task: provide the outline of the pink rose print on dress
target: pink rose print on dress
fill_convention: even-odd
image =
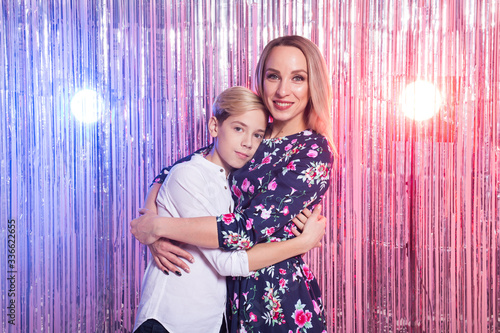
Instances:
[[[232,214],[224,214],[223,216],[223,220],[226,225],[229,225],[234,222],[234,215]]]
[[[310,281],[314,279],[314,277],[308,266],[303,265],[305,266],[303,268],[305,276],[308,282],[309,281]]]
[[[271,161],[271,156],[266,156],[262,161],[261,165],[262,164],[269,164]]]
[[[251,230],[253,226],[253,219],[251,218],[249,218],[246,223],[246,228],[247,230]]]
[[[239,299],[237,294],[235,293],[234,292],[234,297],[232,301],[232,303],[237,309],[239,306]]]
[[[266,236],[270,236],[274,234],[275,230],[275,228],[273,227],[269,228],[266,228],[265,231]]]
[[[280,267],[279,272],[281,275],[285,275],[286,274],[286,270],[282,268],[281,269]]]
[[[242,239],[244,240],[241,240],[239,246],[240,244],[240,248],[247,249],[249,249],[251,247],[250,244],[250,240],[246,239]]]
[[[319,165],[317,169],[317,171],[320,177],[324,178],[328,176],[328,169],[326,165]]]
[[[300,310],[296,310],[293,315],[295,322],[299,327],[309,326],[312,317],[312,313],[310,311],[306,310],[305,313],[301,308]]]
[[[321,310],[320,309],[320,308],[315,300],[311,301],[313,302],[314,310],[316,314],[319,314]]]
[[[250,184],[250,183],[246,177],[241,186],[242,191],[247,192],[249,188]]]
[[[284,216],[287,216],[289,213],[289,208],[290,207],[286,206],[284,207],[282,212]]]
[[[268,185],[268,190],[272,190],[272,191],[276,190],[277,186],[277,184],[274,178]]]
[[[238,244],[238,243],[240,239],[239,235],[238,234],[232,233],[233,234],[229,235],[229,243],[232,244]]]
[[[235,195],[239,198],[241,197],[242,193],[241,191],[237,186],[233,185],[232,187],[232,191],[234,195]]]
[[[254,187],[252,184],[249,188],[249,193],[253,194],[254,192]]]
[[[286,168],[288,169],[286,170],[290,170],[292,171],[296,170],[296,167],[294,161],[293,161],[289,162],[289,163]]]
[[[284,230],[288,236],[292,236],[293,235],[292,228],[288,227],[289,226],[284,226]]]
[[[267,209],[269,210],[263,209],[262,210],[261,217],[264,219],[268,219],[271,215],[271,210],[273,209]]]
[[[318,152],[314,150],[311,149],[307,154],[308,157],[314,158],[318,156]]]
[[[288,151],[293,147],[292,144],[287,144],[289,145],[285,146],[284,150],[287,151]]]
[[[257,316],[252,312],[250,312],[249,315],[251,321],[256,322],[257,322]]]

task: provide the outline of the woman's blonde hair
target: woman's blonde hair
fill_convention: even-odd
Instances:
[[[255,74],[254,88],[259,96],[263,97],[266,62],[273,48],[279,46],[289,46],[298,48],[305,56],[307,63],[309,94],[309,100],[306,109],[307,126],[311,129],[325,136],[335,154],[336,152],[335,146],[333,142],[332,120],[330,115],[332,96],[330,81],[326,64],[324,59],[319,49],[313,42],[306,38],[294,35],[277,38],[269,42],[264,49],[258,62]],[[267,103],[266,99],[263,103]]]
[[[217,96],[212,106],[212,113],[220,124],[231,115],[235,115],[252,110],[262,110],[269,117],[269,113],[267,108],[262,101],[262,99],[249,89],[241,86],[234,86],[223,91]]]

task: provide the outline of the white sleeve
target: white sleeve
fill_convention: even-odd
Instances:
[[[170,172],[166,180],[160,189],[157,198],[157,204],[169,212],[170,216],[191,217],[214,216],[221,215],[216,211],[209,195],[212,191],[208,191],[202,186],[207,186],[207,182],[202,173],[202,171],[188,163],[181,163],[173,168]],[[223,276],[249,276],[249,271],[248,256],[246,251],[223,251],[219,249],[213,249],[199,248],[202,253],[218,273]]]

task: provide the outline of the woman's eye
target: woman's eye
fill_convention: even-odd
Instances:
[[[278,75],[274,74],[275,73],[271,73],[267,75],[266,78],[270,80],[275,80],[279,79]]]
[[[302,76],[298,75],[294,77],[293,80],[296,81],[305,81],[305,78]]]

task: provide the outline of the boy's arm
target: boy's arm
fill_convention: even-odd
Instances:
[[[145,208],[157,214],[157,209],[156,200],[157,196],[162,184],[160,183],[153,183],[150,187],[146,196],[146,198],[144,204],[144,208]]]
[[[260,243],[256,245],[247,251],[249,266],[249,271],[254,271],[277,263],[292,257],[306,253],[312,248],[321,246],[320,242],[325,232],[326,220],[325,216],[320,216],[321,206],[317,205],[312,213],[307,209],[301,213],[308,219],[302,223],[297,217],[294,221],[300,229],[303,225],[302,234],[294,228],[292,230],[296,237],[282,242]]]
[[[157,267],[167,274],[170,272],[179,272],[179,268],[183,269],[184,271],[189,272],[189,266],[182,260],[179,258],[184,258],[193,263],[193,258],[191,254],[179,247],[175,245],[169,240],[166,238],[161,238],[148,246]],[[148,192],[145,201],[145,208],[157,214],[157,210],[156,199],[162,184],[160,183],[153,183]]]

